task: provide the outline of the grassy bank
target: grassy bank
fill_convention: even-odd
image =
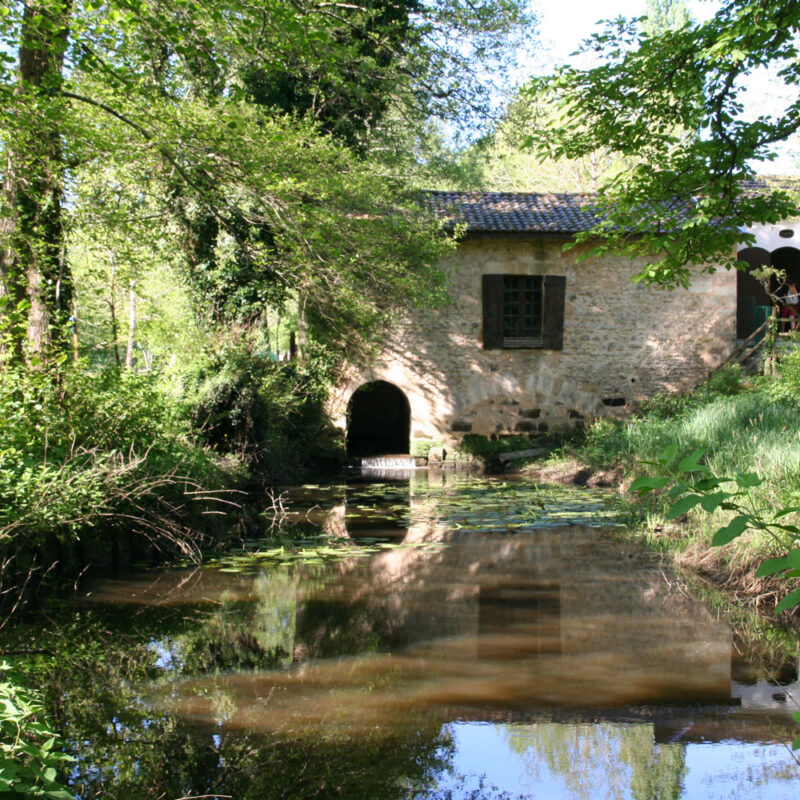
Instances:
[[[323,411],[327,388],[336,365],[329,355],[312,353],[301,363],[278,363],[262,355],[258,338],[232,334],[221,337],[171,371],[135,371],[83,361],[16,365],[9,358],[0,363],[0,597],[10,601],[32,573],[39,575],[53,569],[77,572],[87,564],[131,559],[132,540],[139,554],[155,549],[193,558],[229,524],[224,515],[238,512],[232,490],[296,480],[336,465],[342,457],[342,442]]]
[[[736,368],[723,370],[689,394],[657,397],[625,420],[599,420],[551,455],[548,463],[530,466],[530,472],[569,463],[585,471],[615,470],[624,488],[638,476],[659,474],[662,468],[649,463],[657,459],[669,445],[677,445],[676,461],[697,449],[704,451],[703,461],[717,477],[756,472],[764,482],[748,491],[748,507],[771,514],[778,509],[800,506],[800,357],[794,354],[785,357],[776,376],[747,378]],[[734,512],[718,508],[710,514],[697,506],[672,521],[666,515],[671,502],[665,489],[642,499],[631,498],[640,511],[641,525],[639,533],[653,546],[670,551],[679,564],[694,569],[716,585],[726,587],[758,607],[773,607],[777,599],[798,583],[794,578],[777,579],[756,577],[755,572],[764,559],[783,555],[788,545],[760,532],[748,532],[725,547],[711,547],[713,532],[730,521]],[[795,520],[791,514],[783,520],[789,525]]]

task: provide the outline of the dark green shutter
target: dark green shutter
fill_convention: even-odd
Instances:
[[[502,274],[483,275],[482,282],[483,328],[483,349],[500,349],[503,345],[503,299],[504,287]]]
[[[544,276],[543,321],[543,345],[544,349],[563,350],[563,338],[565,295],[565,276]]]

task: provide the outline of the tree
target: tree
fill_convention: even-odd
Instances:
[[[497,129],[467,151],[467,156],[483,171],[483,187],[501,191],[518,191],[595,193],[605,183],[610,181],[632,165],[631,159],[627,159],[607,146],[600,146],[575,158],[543,158],[524,144],[530,140],[532,129],[546,136],[547,131],[558,125],[557,96],[539,91],[541,84],[535,83],[533,87],[525,85],[518,90],[511,100]],[[682,27],[690,22],[690,16],[684,0],[647,0],[647,14],[642,23],[646,33],[651,36]]]
[[[41,352],[52,332],[61,330],[70,309],[71,280],[63,258],[62,200],[63,192],[63,162],[59,120],[65,111],[62,93],[64,56],[70,11],[70,0],[36,0],[25,4],[18,21],[18,65],[15,81],[8,81],[9,73],[0,66],[0,96],[7,111],[3,116],[2,136],[5,153],[0,211],[0,297],[6,309],[21,310],[29,306],[27,336],[33,352]],[[16,358],[22,358],[22,337],[17,335],[13,349]],[[9,40],[4,35],[0,41],[6,46]],[[9,57],[4,53],[0,58],[7,63]],[[11,16],[6,8],[2,18]]]
[[[689,25],[691,21],[691,16],[684,0],[647,0],[646,11],[642,26],[645,33],[652,37],[671,30],[677,30]]]
[[[158,183],[163,206],[180,225],[196,292],[217,308],[282,302],[288,296],[304,296],[310,321],[321,321],[336,345],[361,340],[395,302],[436,296],[439,283],[434,266],[443,246],[432,222],[421,219],[399,178],[369,150],[369,134],[389,120],[452,112],[457,104],[481,112],[489,95],[471,58],[501,59],[527,19],[518,2],[505,0],[447,0],[332,3],[322,0],[203,2],[196,0],[41,0],[4,7],[0,22],[3,112],[0,118],[0,143],[4,152],[2,254],[0,278],[7,313],[29,313],[28,335],[14,334],[13,350],[20,358],[27,347],[40,352],[57,341],[69,314],[71,281],[63,227],[62,199],[79,169],[111,163],[129,168],[143,187]]]
[[[592,193],[597,191],[602,181],[618,173],[626,165],[621,157],[606,147],[600,147],[575,158],[542,158],[525,146],[531,136],[531,130],[546,131],[555,121],[549,95],[540,93],[532,97],[528,85],[520,89],[510,103],[501,122],[495,131],[468,149],[462,157],[471,161],[482,174],[482,187],[497,191],[558,192]]]
[[[598,204],[606,217],[584,239],[602,238],[598,248],[646,256],[650,263],[634,280],[672,287],[689,284],[691,264],[712,272],[718,264],[735,265],[734,247],[745,238],[740,229],[759,222],[774,223],[791,215],[798,205],[788,193],[779,189],[747,190],[757,164],[773,157],[772,147],[800,129],[800,97],[795,89],[800,82],[797,37],[800,21],[800,5],[779,0],[728,0],[710,21],[649,34],[640,20],[614,20],[585,43],[584,50],[595,52],[605,60],[600,66],[584,71],[565,67],[549,78],[534,82],[531,93],[548,91],[557,99],[558,121],[545,132],[533,131],[528,143],[544,158],[577,158],[605,146],[633,160],[630,169],[603,184]],[[749,119],[742,104],[746,77],[769,68],[795,95],[786,108]]]

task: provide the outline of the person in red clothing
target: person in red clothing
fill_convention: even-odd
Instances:
[[[787,278],[781,284],[776,291],[774,296],[778,300],[780,317],[781,319],[780,328],[782,332],[787,330],[796,331],[798,316],[798,308],[800,304],[800,299],[797,286],[794,281]]]

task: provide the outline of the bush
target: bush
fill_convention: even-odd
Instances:
[[[795,406],[800,406],[800,350],[792,339],[793,348],[781,354],[780,359],[776,362],[777,375],[764,381],[763,391],[776,401],[789,403]]]
[[[344,450],[340,435],[332,426],[325,412],[324,405],[335,371],[335,363],[329,355],[311,349],[302,362],[274,362],[258,352],[251,337],[234,333],[196,366],[186,379],[186,398],[193,426],[201,432],[207,443],[220,453],[233,454],[253,469],[273,479],[285,480],[298,477],[313,469],[318,472],[341,462]]]
[[[219,488],[223,483],[222,471],[192,438],[186,421],[173,401],[161,391],[154,377],[122,373],[112,368],[90,373],[78,367],[67,367],[57,373],[5,365],[0,374],[0,491],[0,545],[37,547],[51,540],[73,541],[80,530],[101,520],[110,525],[117,519],[135,517],[144,527],[155,526],[155,520],[185,503],[187,483]]]
[[[58,771],[72,758],[54,749],[58,739],[46,722],[41,694],[22,685],[4,661],[0,666],[0,796],[48,798],[52,800],[73,800],[73,796],[58,779]]]
[[[442,440],[427,439],[417,439],[411,442],[411,456],[419,458],[427,458],[431,449],[437,447],[442,447],[444,444]]]
[[[740,393],[745,389],[743,369],[739,364],[725,366],[713,372],[705,383],[701,385],[701,390],[704,390],[710,397],[717,396],[732,396]]]
[[[495,439],[491,439],[486,436],[475,434],[465,434],[459,448],[462,452],[475,456],[491,456],[506,452],[510,452],[530,448],[532,443],[526,436],[514,435],[500,436]]]

